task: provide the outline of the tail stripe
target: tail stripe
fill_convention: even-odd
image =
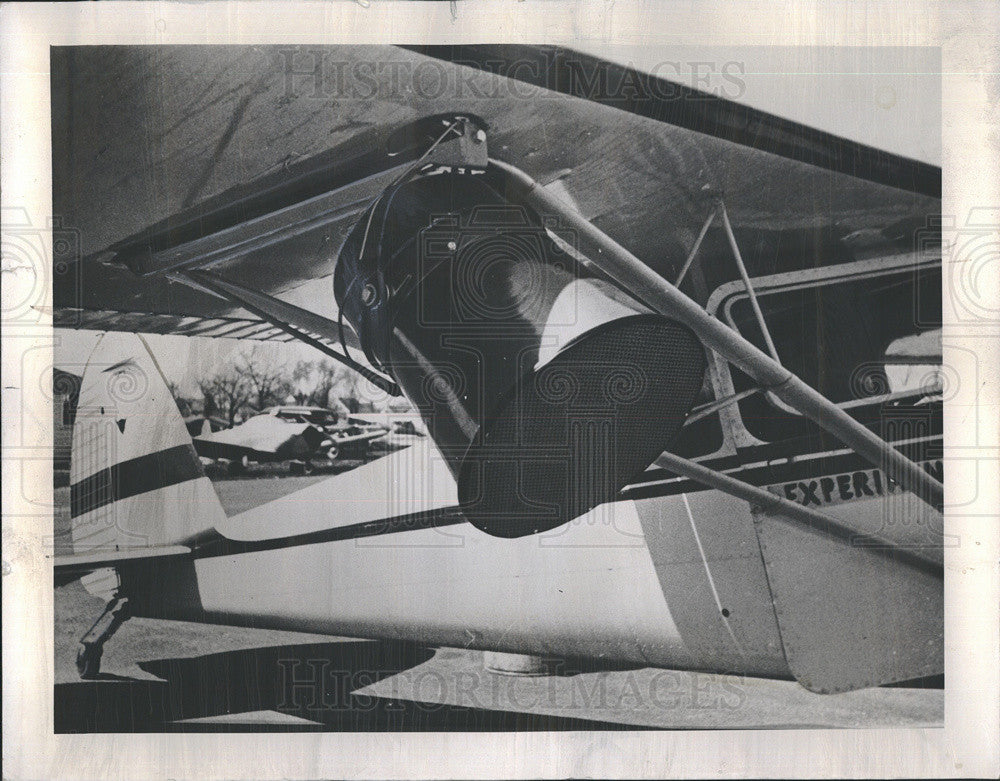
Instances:
[[[227,517],[201,464],[163,373],[145,342],[137,335],[121,333],[103,335],[96,344],[83,375],[72,444],[70,505],[73,553],[99,556],[127,549],[172,547],[215,529]]]
[[[185,444],[148,454],[112,465],[71,485],[71,517],[77,517],[114,502],[140,494],[199,478],[204,474],[193,445]]]

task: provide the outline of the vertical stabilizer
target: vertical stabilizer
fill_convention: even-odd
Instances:
[[[194,449],[193,444],[164,377],[143,338],[132,334],[103,335],[92,353],[83,376],[73,434],[71,468],[71,506],[74,553],[113,551],[184,543],[225,518],[224,511]]]

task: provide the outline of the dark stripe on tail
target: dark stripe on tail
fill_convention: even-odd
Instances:
[[[195,479],[204,475],[193,445],[185,444],[135,458],[104,469],[76,483],[71,486],[71,516],[76,517],[114,502],[150,491]]]

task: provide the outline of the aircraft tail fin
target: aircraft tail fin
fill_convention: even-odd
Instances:
[[[193,443],[163,375],[145,341],[135,334],[117,334],[102,336],[91,355],[82,380],[72,442],[70,478],[73,554],[88,554],[95,562],[138,553],[182,546],[225,519],[225,513],[195,451]]]

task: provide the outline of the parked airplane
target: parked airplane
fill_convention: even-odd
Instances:
[[[851,142],[627,68],[560,49],[498,47],[411,50],[338,48],[338,60],[433,65],[468,91],[444,103],[401,92],[390,73],[342,72],[349,89],[375,79],[374,99],[338,102],[333,112],[293,92],[258,51],[53,52],[56,213],[89,227],[79,274],[55,282],[56,326],[300,340],[352,366],[385,394],[404,394],[421,413],[429,435],[403,450],[228,518],[203,471],[153,356],[139,337],[105,336],[87,362],[74,433],[71,477],[74,554],[56,559],[56,578],[79,576],[108,608],[84,639],[78,664],[85,678],[97,672],[102,646],[127,615],[281,628],[551,656],[586,656],[656,666],[795,678],[811,691],[832,693],[943,672],[941,281],[934,220],[940,209],[940,169]],[[253,153],[233,166],[216,147],[212,197],[200,198],[206,183],[135,213],[103,206],[149,186],[143,98],[118,75],[147,73],[200,96],[190,121],[161,134],[170,150],[226,124]],[[584,89],[573,75],[581,67],[639,86],[638,98]],[[109,150],[137,179],[122,192],[94,161]],[[92,110],[114,100],[134,100],[138,136],[129,117]],[[215,121],[229,93],[248,96],[225,122]],[[324,123],[337,144],[301,139]],[[525,99],[523,79],[545,88]]]
[[[252,463],[289,461],[291,471],[302,474],[312,472],[315,462],[331,463],[341,459],[364,459],[372,442],[385,436],[389,430],[377,425],[351,423],[347,417],[322,407],[278,406],[270,408],[234,427],[216,432],[205,433],[194,437],[193,442],[199,456],[226,462],[231,473],[242,473]]]

